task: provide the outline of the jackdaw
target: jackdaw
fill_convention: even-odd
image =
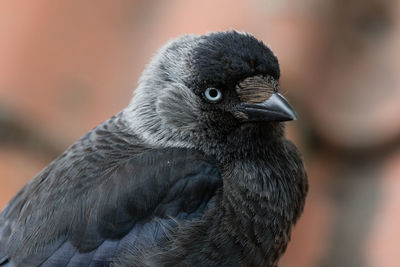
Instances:
[[[205,35],[187,35],[169,42],[155,55],[141,77],[131,103],[119,113],[85,135],[45,168],[18,193],[3,210],[0,217],[0,266],[211,266],[276,266],[289,241],[291,228],[302,212],[308,187],[306,175],[300,154],[292,143],[285,138],[283,121],[296,119],[295,112],[279,91],[280,72],[277,58],[268,47],[248,33],[231,31],[210,33]]]

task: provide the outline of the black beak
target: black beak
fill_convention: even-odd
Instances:
[[[261,103],[242,103],[236,106],[234,114],[238,114],[235,116],[243,120],[250,121],[283,121],[296,120],[297,118],[296,113],[288,102],[280,93],[275,93],[265,101]]]

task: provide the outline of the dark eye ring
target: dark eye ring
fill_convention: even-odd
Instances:
[[[207,88],[204,93],[205,98],[209,101],[213,102],[217,102],[221,100],[222,98],[222,93],[219,89],[210,87],[212,88]]]

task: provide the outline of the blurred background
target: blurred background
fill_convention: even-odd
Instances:
[[[217,1],[173,0],[167,1],[145,0],[104,0],[90,1],[68,0],[5,0],[0,2],[0,210],[21,187],[59,154],[82,135],[123,108],[128,104],[141,72],[153,53],[170,38],[186,33],[202,34],[210,31],[234,29],[250,32],[270,46],[280,60],[282,76],[281,83],[284,92],[300,114],[300,120],[288,124],[288,135],[303,152],[309,174],[310,190],[304,214],[295,228],[287,252],[280,263],[280,267],[325,267],[400,266],[400,5],[400,1],[382,0],[255,0]]]

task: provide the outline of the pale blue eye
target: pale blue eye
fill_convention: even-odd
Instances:
[[[207,88],[204,94],[207,100],[208,100],[212,102],[216,102],[222,99],[222,94],[220,90],[216,88]]]

